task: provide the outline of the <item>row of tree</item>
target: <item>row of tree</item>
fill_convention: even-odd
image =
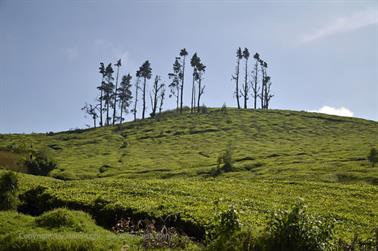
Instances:
[[[100,63],[99,72],[101,75],[101,83],[97,88],[99,92],[95,104],[90,104],[86,103],[82,109],[93,119],[93,126],[96,127],[99,119],[99,126],[113,125],[118,122],[122,123],[129,112],[133,113],[135,121],[137,118],[137,110],[141,97],[142,107],[141,119],[145,119],[147,108],[148,82],[152,77],[152,70],[150,62],[148,60],[143,63],[136,72],[136,80],[134,85],[135,89],[134,94],[132,92],[132,74],[123,75],[119,84],[119,71],[122,63],[120,58],[115,64],[109,63],[106,67],[104,63]],[[186,58],[188,54],[185,48],[180,51],[179,56],[175,58],[173,65],[173,71],[168,74],[169,80],[170,97],[176,97],[176,109],[181,113],[183,110],[185,70]],[[193,71],[192,94],[191,105],[191,112],[199,112],[200,103],[205,87],[203,83],[203,77],[206,67],[201,61],[200,57],[195,52],[190,61]],[[160,76],[156,75],[150,92],[149,93],[151,105],[151,111],[150,116],[155,117],[157,113],[161,113],[166,95],[165,83],[163,83]],[[116,70],[114,79],[114,66]],[[133,105],[132,109],[129,108]]]
[[[235,91],[234,93],[237,101],[237,105],[238,109],[241,109],[241,98],[244,102],[243,107],[247,110],[249,96],[251,95],[253,99],[253,108],[257,110],[257,102],[259,98],[261,105],[260,108],[263,109],[268,109],[270,100],[274,96],[271,92],[271,77],[267,75],[267,70],[268,64],[263,60],[262,60],[259,54],[255,53],[253,57],[254,61],[253,68],[251,72],[248,71],[248,62],[250,55],[249,49],[245,48],[243,50],[239,47],[236,52],[236,63],[235,74],[231,76],[234,81],[235,79]],[[245,63],[244,72],[244,81],[241,81],[241,76],[240,63],[241,65],[243,58]],[[240,82],[241,82],[241,86],[239,86]]]
[[[156,74],[151,88],[148,88],[148,82],[152,77],[152,70],[150,62],[147,60],[140,66],[135,75],[136,79],[133,87],[132,81],[133,77],[130,73],[121,77],[121,81],[119,83],[119,72],[122,65],[121,58],[115,64],[109,63],[106,67],[104,63],[100,63],[99,72],[101,75],[101,83],[97,88],[99,92],[95,104],[87,104],[82,108],[93,120],[93,126],[96,127],[99,119],[99,126],[113,125],[118,122],[122,123],[130,111],[133,115],[135,121],[137,118],[137,109],[140,101],[142,106],[141,119],[146,117],[148,94],[150,98],[151,108],[150,116],[153,117],[162,112],[164,102],[166,95],[166,86],[159,75]],[[241,109],[241,105],[240,98],[244,99],[244,107],[246,110],[250,93],[254,101],[254,108],[257,109],[257,103],[258,97],[261,101],[261,109],[268,109],[270,100],[273,96],[271,93],[271,83],[270,78],[267,74],[267,63],[261,59],[257,52],[254,56],[254,66],[251,72],[248,71],[248,62],[250,54],[247,48],[243,50],[239,47],[236,54],[237,62],[235,74],[232,76],[236,83],[235,88],[235,94],[238,108]],[[169,83],[168,86],[170,92],[169,97],[175,98],[177,111],[183,113],[184,99],[184,89],[186,60],[188,53],[184,47],[175,59],[172,68],[172,72],[168,74]],[[194,53],[190,61],[192,72],[191,100],[190,107],[191,112],[200,112],[201,97],[204,93],[205,87],[203,80],[206,68],[197,53]],[[243,58],[245,67],[244,76],[244,80],[241,82],[241,65]],[[134,86],[134,93],[131,92]],[[152,89],[149,93],[147,89]]]

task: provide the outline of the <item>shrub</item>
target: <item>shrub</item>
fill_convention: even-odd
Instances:
[[[224,103],[221,108],[221,112],[226,113],[227,112],[227,108],[226,103]]]
[[[232,206],[230,206],[229,209],[224,212],[220,214],[218,221],[217,231],[216,229],[217,234],[226,236],[231,235],[236,231],[241,229],[241,224],[239,220],[239,216],[237,210]]]
[[[95,224],[94,220],[88,214],[81,211],[73,211],[66,209],[62,208],[58,208],[51,211],[46,212],[41,215],[35,220],[36,224],[40,227],[51,228],[64,228],[72,230],[78,232],[89,232],[95,228],[99,228]]]
[[[232,146],[230,145],[228,145],[225,152],[220,155],[217,160],[217,167],[212,168],[209,173],[209,174],[211,177],[215,177],[220,175],[224,172],[229,172],[234,171],[234,167],[233,164],[234,162],[232,152]]]
[[[206,249],[210,251],[216,251],[220,250],[227,251],[237,251],[241,250],[246,251],[255,250],[255,241],[253,237],[252,232],[248,230],[242,230],[241,227],[242,226],[239,220],[239,216],[237,211],[232,205],[229,209],[216,216],[215,220],[216,224],[213,228],[208,234],[208,239],[210,242]]]
[[[55,202],[48,188],[42,186],[38,186],[36,187],[31,189],[25,192],[19,196],[21,203],[18,208],[19,211],[23,213],[32,215],[34,216],[39,215],[44,212],[52,209],[57,206],[58,206],[56,200]]]
[[[206,105],[204,103],[203,105],[199,107],[199,113],[206,114],[209,112],[209,111]]]
[[[229,144],[227,147],[225,152],[218,157],[218,168],[222,165],[221,169],[223,170],[221,171],[229,172],[233,170],[233,164],[234,162],[232,152],[232,146]]]
[[[57,165],[53,160],[48,157],[47,153],[43,151],[38,151],[40,152],[35,153],[35,156],[31,156],[31,158],[25,161],[25,164],[28,169],[28,173],[36,175],[45,176],[47,176],[50,171],[51,171],[58,166]]]
[[[376,228],[373,232],[373,236],[370,237],[365,239],[361,238],[358,234],[355,234],[353,240],[349,243],[344,241],[340,239],[338,242],[338,250],[349,251],[374,251],[378,250],[378,228]]]
[[[378,150],[377,152],[376,148],[371,148],[370,152],[367,158],[368,160],[372,165],[374,167],[377,162],[378,164]]]
[[[325,250],[331,246],[331,241],[333,237],[333,228],[334,224],[333,220],[316,218],[308,215],[305,212],[305,207],[302,200],[299,199],[289,211],[280,210],[275,212],[268,223],[265,236],[264,244],[266,250],[299,251],[305,250],[312,251]]]
[[[252,232],[248,230],[239,230],[241,231],[237,231],[231,235],[226,237],[226,236],[221,239],[216,239],[218,240],[214,241],[207,246],[206,250],[211,251],[254,251],[258,251],[263,250],[256,244],[256,240],[253,236]]]
[[[209,175],[212,177],[216,177],[222,174],[223,172],[221,168],[219,167],[215,167],[211,169]]]
[[[15,173],[13,172],[7,172],[1,176],[0,179],[0,210],[12,210],[17,208],[18,200],[17,196],[18,190],[18,179]]]
[[[99,168],[99,172],[102,173],[106,172],[110,166],[108,165],[104,165]]]

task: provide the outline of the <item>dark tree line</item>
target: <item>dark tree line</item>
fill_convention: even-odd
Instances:
[[[253,57],[254,61],[253,68],[251,72],[248,71],[248,62],[250,55],[249,50],[246,48],[243,50],[239,47],[236,52],[236,63],[235,74],[231,76],[235,83],[235,89],[234,93],[236,98],[237,104],[238,109],[241,109],[240,98],[244,99],[243,100],[243,104],[244,109],[248,109],[248,103],[249,95],[251,95],[253,102],[253,108],[257,109],[258,98],[260,101],[260,109],[269,109],[269,103],[272,97],[274,97],[271,91],[271,77],[267,75],[267,70],[268,66],[266,62],[260,58],[260,54],[255,53]],[[240,80],[240,64],[243,59],[245,64],[244,69],[244,80],[241,86],[239,86]]]
[[[130,73],[122,76],[119,83],[119,76],[122,63],[120,58],[115,64],[110,63],[106,65],[101,62],[99,69],[101,76],[101,83],[97,88],[99,92],[95,104],[85,104],[85,106],[81,109],[93,119],[93,126],[97,127],[98,119],[100,127],[124,122],[126,114],[132,113],[134,120],[137,120],[138,106],[142,106],[141,116],[141,120],[146,118],[148,95],[150,98],[150,117],[155,117],[162,112],[164,101],[166,97],[166,86],[159,75],[155,75],[152,86],[149,86],[149,81],[153,75],[150,61],[146,60],[139,68],[136,72],[134,84],[132,82],[133,78]],[[254,53],[252,71],[248,72],[250,53],[246,47],[243,51],[239,46],[236,52],[236,65],[235,74],[231,77],[235,82],[235,89],[234,93],[237,101],[237,107],[247,109],[250,96],[253,98],[253,108],[257,109],[258,100],[260,100],[261,109],[268,109],[270,100],[274,96],[271,92],[271,78],[267,74],[267,63],[263,61],[258,53]],[[183,112],[184,102],[184,90],[186,59],[188,53],[185,48],[181,49],[172,66],[172,71],[168,75],[169,82],[168,86],[170,91],[169,96],[175,98],[176,110],[181,113]],[[189,61],[192,68],[192,80],[190,109],[191,113],[200,112],[201,104],[201,99],[205,91],[204,78],[206,68],[198,54],[194,53]]]

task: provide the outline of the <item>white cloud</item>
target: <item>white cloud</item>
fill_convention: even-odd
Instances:
[[[343,33],[348,32],[370,25],[378,25],[378,12],[376,8],[368,8],[363,11],[357,12],[351,15],[347,16],[340,17],[336,19],[324,26],[319,29],[313,31],[303,35],[300,38],[300,42],[304,43],[309,42],[339,33]]]
[[[77,50],[74,48],[63,48],[62,51],[63,55],[68,59],[71,60],[75,60],[73,59],[77,58],[78,54]]]
[[[120,46],[110,41],[102,39],[96,39],[93,44],[93,50],[97,53],[105,54],[109,56],[114,62],[120,58],[121,58],[123,64],[124,63],[128,61],[129,61],[129,55],[127,51]]]
[[[308,112],[314,112],[327,114],[341,116],[349,117],[353,117],[353,112],[348,109],[344,107],[341,107],[337,108],[328,106],[324,106],[317,110],[311,110]]]

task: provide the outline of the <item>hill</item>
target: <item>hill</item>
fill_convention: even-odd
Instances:
[[[107,202],[106,216],[93,213],[93,217],[111,219],[101,225],[112,225],[121,214],[136,217],[148,216],[156,218],[175,215],[177,224],[187,233],[203,239],[204,230],[213,218],[217,208],[224,208],[231,204],[240,210],[242,223],[258,230],[265,226],[267,217],[276,209],[286,208],[299,197],[304,198],[310,213],[323,216],[333,215],[337,219],[336,230],[338,236],[350,238],[357,232],[363,235],[369,235],[378,221],[378,169],[367,162],[366,157],[370,149],[378,146],[378,123],[361,119],[340,117],[313,113],[276,110],[240,110],[228,109],[209,109],[206,113],[198,114],[167,112],[157,118],[125,123],[121,125],[102,128],[42,134],[18,134],[0,135],[0,166],[9,169],[25,171],[18,163],[20,158],[26,158],[31,150],[44,150],[58,163],[58,167],[50,173],[51,178],[19,174],[22,192],[42,184],[46,189],[43,193],[48,195],[45,204],[46,209],[61,206],[92,212],[96,209],[98,197]],[[215,177],[212,172],[217,166],[218,157],[225,151],[228,145],[232,146],[234,170]]]
[[[361,182],[377,184],[378,171],[369,167],[365,159],[370,148],[378,144],[378,123],[354,118],[346,118],[312,113],[274,110],[264,111],[239,110],[229,109],[227,111],[213,110],[206,114],[191,114],[177,115],[168,113],[157,120],[150,119],[126,123],[120,126],[46,134],[14,135],[1,135],[0,149],[3,156],[6,149],[23,149],[28,151],[31,145],[34,149],[47,149],[59,165],[59,169],[52,172],[52,176],[70,179],[84,179],[122,174],[131,178],[142,178],[154,177],[167,178],[175,176],[186,177],[197,177],[217,165],[218,155],[225,151],[228,144],[232,144],[236,165],[241,171],[228,175],[246,179],[263,179],[338,182]]]

